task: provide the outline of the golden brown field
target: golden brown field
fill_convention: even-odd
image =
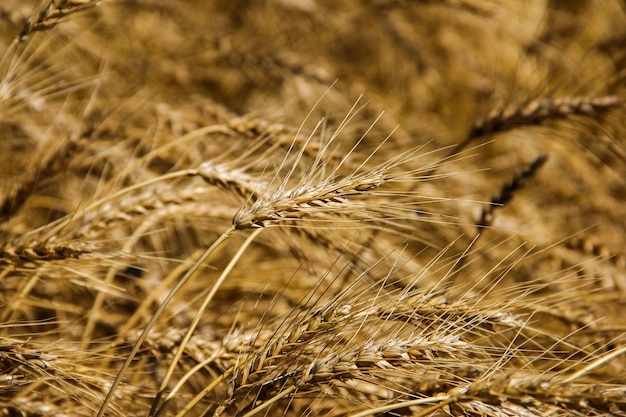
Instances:
[[[478,416],[501,417],[626,416],[626,2],[579,0],[344,0],[178,0],[4,0],[0,12],[0,416],[353,416]]]

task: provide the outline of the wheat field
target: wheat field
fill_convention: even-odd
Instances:
[[[499,417],[626,416],[626,47],[626,2],[579,0],[343,0],[211,0],[4,0],[0,12],[0,416],[312,416],[474,416]]]

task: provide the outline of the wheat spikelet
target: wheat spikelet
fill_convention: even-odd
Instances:
[[[195,174],[200,176],[206,182],[226,190],[230,190],[244,199],[250,199],[256,202],[260,193],[267,188],[267,184],[259,181],[239,169],[234,169],[228,165],[218,165],[211,161],[206,161],[200,165]]]

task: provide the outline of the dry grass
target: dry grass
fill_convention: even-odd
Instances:
[[[374,415],[527,417],[626,415],[626,326],[622,317],[626,302],[626,226],[625,75],[626,4],[619,1],[358,1],[280,0],[263,1],[41,0],[33,4],[11,0],[0,6],[0,414],[8,416],[367,416]]]

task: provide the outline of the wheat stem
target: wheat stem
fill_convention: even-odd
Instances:
[[[208,258],[213,252],[219,246],[235,232],[235,228],[231,226],[221,235],[220,235],[170,291],[143,330],[116,376],[98,412],[97,417],[103,417],[106,410],[124,374],[139,350],[142,344],[149,332],[165,309],[176,294],[190,278],[194,275],[197,270]]]
[[[245,251],[263,229],[258,229],[253,231],[243,244],[240,247],[220,276],[213,285],[210,291],[205,297],[203,303],[198,309],[186,333],[170,363],[159,389],[152,408],[155,410],[158,405],[158,401],[167,386],[176,366],[181,358],[185,348],[197,326],[204,312],[218,290],[226,278],[230,273]],[[147,416],[153,416],[152,411]],[[198,262],[203,263],[202,257]]]
[[[227,378],[234,372],[235,368],[236,367],[232,366],[225,370],[222,374],[203,389],[189,402],[177,413],[175,417],[182,417],[185,415],[196,405],[210,392]]]
[[[97,322],[99,318],[98,315],[107,295],[103,291],[99,291],[96,296],[90,310],[90,314],[87,315],[87,322],[85,325],[81,347],[81,351],[87,351],[88,345]],[[103,281],[104,285],[108,286],[112,283],[119,269],[117,265],[114,265],[108,270]],[[122,249],[122,252],[127,253],[133,247],[140,236],[140,233],[134,233],[125,243]]]
[[[269,407],[279,400],[287,396],[293,392],[297,389],[297,385],[293,385],[283,390],[269,400],[263,402],[260,406],[256,407],[242,416],[243,417],[251,417]]]
[[[367,410],[354,414],[350,415],[350,417],[365,417],[377,414],[380,414],[395,410],[412,406],[436,403],[433,407],[430,407],[423,413],[418,414],[418,416],[424,416],[451,403],[455,400],[448,396],[443,396],[439,397],[429,397],[396,403]]]
[[[154,417],[160,416],[169,402],[175,397],[178,392],[190,377],[215,360],[217,356],[217,352],[214,352],[214,354],[208,358],[200,362],[192,368],[180,379],[167,396],[163,401],[161,405],[154,413]]]
[[[599,366],[604,364],[618,356],[626,352],[626,345],[620,348],[613,351],[595,360],[587,365],[564,380],[563,383],[569,383],[581,377],[590,372]]]
[[[159,294],[188,268],[188,262],[186,259],[185,261],[172,270],[168,274],[159,284],[154,290],[149,293],[122,328],[119,333],[118,338],[115,343],[119,342],[126,334],[128,334],[141,318],[141,313],[147,310],[150,305],[155,301]],[[198,249],[187,259],[192,260],[199,257],[205,253],[204,249]],[[195,259],[194,264],[198,261]]]

